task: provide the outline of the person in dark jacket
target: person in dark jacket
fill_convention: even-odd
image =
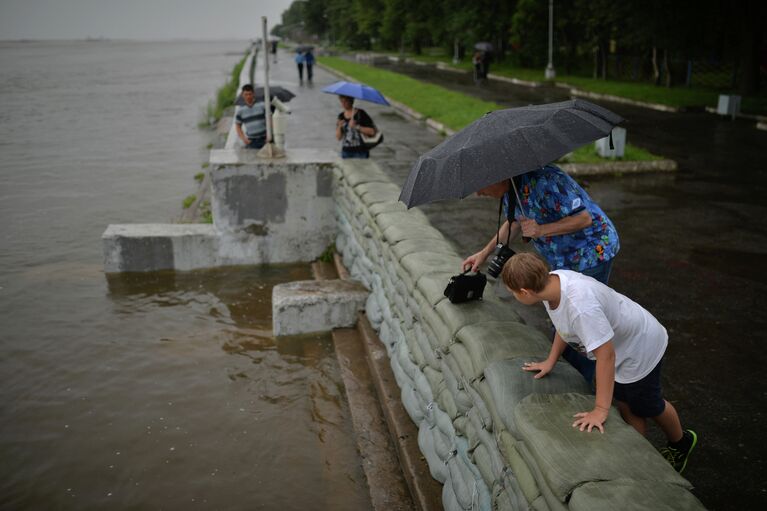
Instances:
[[[336,127],[336,139],[342,142],[342,149],[341,154],[342,158],[369,158],[369,150],[362,139],[362,135],[370,137],[375,136],[377,129],[373,121],[367,113],[363,109],[354,108],[354,98],[342,95],[338,98],[344,110],[338,115]]]

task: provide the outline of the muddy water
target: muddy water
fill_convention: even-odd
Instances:
[[[328,337],[297,338],[278,343],[271,337],[271,288],[276,283],[310,277],[306,266],[290,266],[109,277],[103,274],[100,235],[109,223],[167,221],[178,215],[181,199],[195,188],[193,178],[207,154],[207,136],[196,128],[203,107],[247,46],[240,42],[193,43],[85,42],[81,43],[0,43],[0,334],[0,509],[368,509],[367,491],[354,445],[337,364]]]

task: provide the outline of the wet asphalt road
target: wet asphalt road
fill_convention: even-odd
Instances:
[[[666,397],[676,405],[685,427],[696,429],[700,441],[684,475],[696,486],[695,493],[709,509],[767,509],[767,442],[763,441],[767,386],[763,371],[767,362],[763,347],[767,339],[766,310],[767,277],[761,268],[767,258],[767,132],[754,129],[754,121],[731,120],[703,112],[667,113],[603,101],[594,101],[624,116],[630,143],[679,162],[679,171],[672,175],[659,174],[579,179],[613,220],[619,231],[622,248],[614,266],[610,285],[648,308],[667,328],[671,338],[665,359],[663,380]],[[476,86],[468,75],[439,71],[432,67],[400,64],[383,67],[509,107],[569,99],[568,90],[550,87],[534,89],[493,81]],[[424,206],[432,222],[468,255],[487,242],[495,227],[496,202],[469,198],[460,202]],[[658,447],[663,441],[657,430],[649,438]]]

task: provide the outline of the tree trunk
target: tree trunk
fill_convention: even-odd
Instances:
[[[671,87],[672,79],[669,65],[668,60],[668,49],[664,49],[664,56],[663,63],[665,84],[666,88]]]
[[[607,77],[607,55],[606,44],[601,44],[600,47],[600,52],[602,60],[601,63],[601,78],[606,81]]]
[[[752,0],[745,3],[745,13],[741,20],[739,61],[738,88],[741,95],[751,95],[757,93],[759,89],[759,52],[764,34],[765,17],[767,9],[762,2]]]
[[[659,85],[660,79],[660,72],[658,67],[657,56],[657,47],[653,45],[652,52],[652,57],[653,75],[653,79],[655,86]]]
[[[596,79],[598,78],[599,60],[599,48],[595,47],[593,51],[594,55],[593,66],[593,78]]]

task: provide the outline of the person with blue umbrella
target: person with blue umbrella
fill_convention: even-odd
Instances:
[[[341,158],[369,158],[369,149],[382,141],[382,135],[369,115],[362,109],[354,107],[354,100],[359,99],[379,104],[390,105],[380,92],[373,88],[362,84],[341,81],[324,88],[324,92],[338,95],[343,110],[338,116],[336,126],[336,139],[342,142]]]

